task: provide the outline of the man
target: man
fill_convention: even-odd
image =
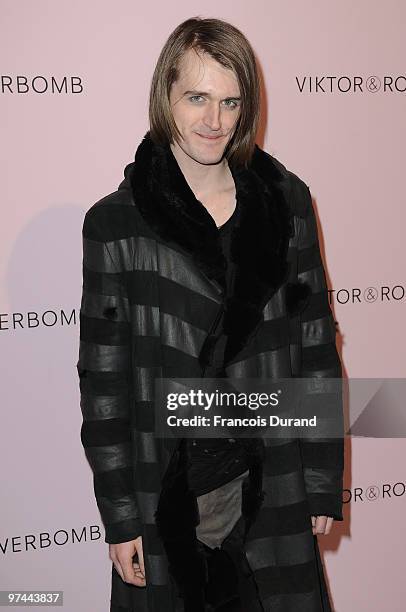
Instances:
[[[341,363],[335,346],[335,323],[329,306],[312,202],[307,184],[255,144],[259,115],[259,84],[253,49],[240,31],[222,20],[195,18],[178,25],[163,47],[153,77],[150,95],[150,126],[118,189],[93,205],[86,214],[83,226],[83,290],[80,314],[79,372],[83,420],[81,438],[94,475],[95,496],[103,520],[112,563],[111,612],[295,611],[310,612],[331,610],[315,534],[329,534],[334,519],[342,520],[343,439],[269,440],[247,444],[236,440],[161,440],[155,435],[154,404],[156,378],[236,377],[281,378],[300,377],[341,378]],[[340,415],[341,405],[326,402],[324,408]],[[323,398],[318,387],[318,406]]]

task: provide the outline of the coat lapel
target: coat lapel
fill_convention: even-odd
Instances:
[[[287,257],[290,237],[294,234],[293,214],[286,198],[288,172],[283,165],[256,145],[254,153],[248,168],[229,166],[236,185],[236,196],[241,206],[241,220],[238,227],[234,227],[231,239],[231,256],[236,265],[234,287],[230,296],[224,300],[224,315],[223,328],[227,338],[224,360],[226,365],[241,350],[254,333],[263,319],[263,309],[271,297],[288,278],[290,264]],[[163,240],[175,243],[191,256],[204,273],[212,282],[219,283],[225,295],[225,276],[226,262],[222,252],[218,229],[212,217],[190,188],[169,146],[154,145],[148,131],[139,146],[128,173],[135,204],[148,224]],[[290,313],[296,312],[309,293],[306,284],[287,284],[287,306]]]

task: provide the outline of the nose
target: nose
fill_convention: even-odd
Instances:
[[[203,120],[205,124],[212,130],[219,130],[221,125],[220,120],[220,106],[213,101],[212,103],[207,105],[205,111],[206,111]]]

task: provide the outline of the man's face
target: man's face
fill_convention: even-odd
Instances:
[[[182,137],[180,143],[173,143],[175,148],[179,146],[187,156],[196,162],[202,164],[214,164],[219,162],[222,158],[226,145],[233,136],[241,110],[240,92],[237,79],[233,72],[225,68],[206,53],[198,55],[194,50],[188,50],[183,57],[179,66],[179,79],[172,86],[170,94],[170,103],[174,119]]]

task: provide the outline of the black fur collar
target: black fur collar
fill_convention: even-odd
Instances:
[[[225,352],[225,364],[229,363],[244,346],[263,319],[262,311],[267,302],[288,277],[290,264],[287,259],[289,238],[294,234],[293,214],[286,198],[289,176],[287,169],[277,160],[256,145],[253,156],[248,168],[229,166],[236,185],[236,196],[241,206],[240,227],[234,227],[231,239],[231,256],[236,265],[235,283],[232,295],[225,301],[224,330],[228,337]],[[188,184],[169,146],[154,145],[148,131],[137,149],[134,161],[128,174],[136,205],[149,225],[163,240],[175,243],[192,256],[207,277],[225,289],[225,262],[215,222],[202,203],[198,201]],[[309,290],[304,284],[287,284],[287,305],[290,313],[294,315],[307,296]]]

